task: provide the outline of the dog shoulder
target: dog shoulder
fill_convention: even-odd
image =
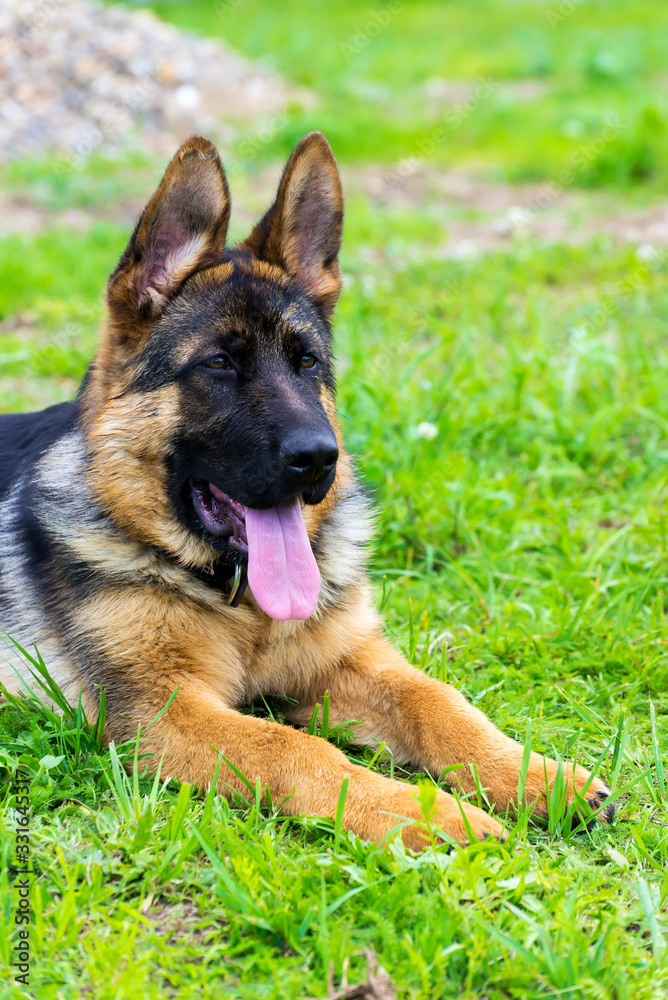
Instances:
[[[0,414],[0,499],[8,493],[23,471],[31,469],[42,453],[50,447],[59,437],[73,426],[77,415],[77,403],[67,402],[52,406],[42,411],[22,414]]]

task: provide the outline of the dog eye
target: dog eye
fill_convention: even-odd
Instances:
[[[301,357],[300,362],[300,367],[308,369],[313,368],[316,363],[316,358],[311,354],[306,354]]]
[[[232,369],[232,365],[227,357],[221,355],[217,355],[204,361],[203,364],[207,368],[219,370]]]

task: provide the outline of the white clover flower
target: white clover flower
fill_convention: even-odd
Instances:
[[[438,428],[433,422],[424,421],[417,425],[416,430],[417,436],[426,440],[433,440],[438,434]]]

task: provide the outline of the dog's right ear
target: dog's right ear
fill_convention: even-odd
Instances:
[[[195,272],[219,263],[225,244],[230,212],[230,198],[226,177],[217,151],[210,141],[194,136],[182,145],[170,163],[158,188],[145,209],[125,251],[107,284],[107,301],[113,336],[117,344],[131,351],[139,346],[169,301],[181,288],[185,280]]]

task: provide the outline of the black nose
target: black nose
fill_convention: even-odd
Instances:
[[[283,440],[281,447],[281,458],[289,470],[306,482],[316,482],[331,472],[336,464],[339,454],[336,438],[331,430],[323,431],[300,430],[293,431]]]

